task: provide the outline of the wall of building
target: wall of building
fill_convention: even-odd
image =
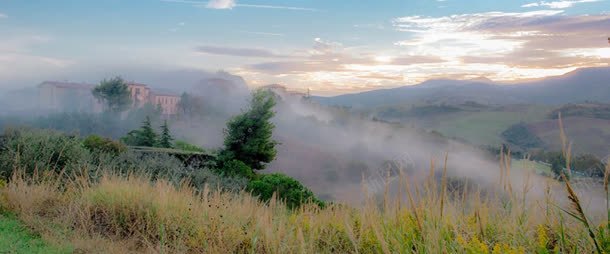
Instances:
[[[39,85],[39,108],[44,111],[65,111],[72,112],[76,111],[83,112],[99,112],[103,111],[103,106],[92,94],[93,85],[76,83],[47,81]],[[168,116],[177,114],[178,110],[178,103],[180,100],[180,96],[169,94],[154,94],[149,87],[143,84],[133,83],[129,83],[128,88],[131,94],[132,102],[132,107],[136,108],[144,106],[147,102],[156,106],[160,105],[163,115]]]
[[[171,95],[153,95],[153,103],[156,105],[160,105],[162,110],[162,114],[165,115],[176,115],[178,110],[178,102],[180,101],[180,97],[179,96]]]

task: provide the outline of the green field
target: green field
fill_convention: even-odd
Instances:
[[[497,146],[502,144],[503,140],[501,136],[502,132],[511,126],[520,122],[524,122],[528,123],[545,119],[548,110],[546,107],[534,106],[529,106],[523,111],[492,111],[470,112],[460,112],[442,116],[435,117],[434,119],[423,119],[426,123],[426,127],[437,131],[448,137],[461,139],[466,141],[475,145],[492,145]]]
[[[550,166],[538,162],[527,160],[521,160],[513,159],[512,162],[512,167],[513,169],[522,170],[534,170],[536,174],[554,175],[553,174]]]
[[[35,253],[51,253],[49,254],[58,253],[72,253],[72,249],[65,247],[52,246],[47,244],[38,236],[32,233],[27,229],[14,217],[0,214],[0,253],[9,253],[13,254],[22,253],[26,254]]]

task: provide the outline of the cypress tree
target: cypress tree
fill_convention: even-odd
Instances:
[[[163,125],[161,127],[161,135],[159,141],[159,147],[166,148],[173,148],[172,140],[173,141],[174,140],[172,136],[171,135],[167,122],[167,120],[165,120]]]

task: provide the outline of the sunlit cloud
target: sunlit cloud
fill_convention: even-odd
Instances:
[[[366,47],[350,47],[338,42],[315,38],[311,48],[299,50],[303,55],[297,59],[286,61],[274,61],[250,64],[236,70],[249,78],[285,82],[300,87],[309,87],[318,94],[350,92],[402,85],[416,84],[426,80],[438,78],[469,79],[485,77],[495,81],[511,82],[565,74],[578,68],[610,65],[609,50],[605,34],[610,26],[610,15],[595,15],[567,16],[561,9],[524,12],[492,12],[436,17],[408,16],[394,19],[393,23],[396,30],[405,34],[406,39],[395,42],[395,50],[378,50]]]
[[[235,0],[210,0],[206,5],[207,8],[216,9],[231,9],[236,6]]]
[[[563,9],[572,7],[577,4],[584,3],[590,3],[604,1],[602,0],[576,0],[572,1],[567,0],[563,1],[555,1],[549,2],[543,1],[530,3],[522,5],[521,7],[547,7],[553,9]]]

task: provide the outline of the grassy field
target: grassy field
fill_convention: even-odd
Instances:
[[[401,176],[399,192],[378,200],[368,197],[362,206],[354,208],[343,205],[331,205],[323,210],[311,204],[292,211],[279,202],[262,203],[246,193],[223,193],[207,189],[200,194],[187,186],[174,186],[162,180],[152,184],[148,178],[134,176],[126,178],[108,175],[95,183],[82,179],[60,186],[54,178],[38,179],[15,178],[0,191],[5,198],[2,206],[16,214],[27,226],[43,232],[58,231],[57,225],[65,225],[65,230],[71,230],[70,243],[82,253],[411,253],[595,253],[595,243],[610,251],[610,239],[605,214],[589,217],[595,240],[589,236],[588,227],[565,213],[561,209],[577,214],[563,198],[566,194],[558,182],[537,183],[549,187],[546,195],[530,194],[531,186],[512,186],[507,177],[496,185],[499,195],[485,195],[473,187],[460,190],[446,188],[443,178],[438,183],[436,178],[417,179]],[[40,241],[26,233],[18,235],[16,239],[34,242],[32,252],[46,250]],[[8,225],[8,231],[22,232],[12,221]],[[580,211],[584,214],[589,207],[585,206]],[[17,241],[7,238],[9,244]],[[48,249],[51,253],[62,250]]]
[[[540,174],[549,175],[549,176],[553,175],[552,171],[550,166],[542,163],[523,159],[521,160],[513,159],[512,163],[512,167],[516,169],[533,170],[535,173]]]
[[[41,237],[34,234],[29,230],[17,219],[13,216],[0,214],[0,253],[8,253],[15,254],[19,253],[28,254],[32,254],[36,253],[45,254],[73,253],[71,249],[67,247],[60,247],[47,244],[41,239]]]
[[[529,106],[525,108],[517,110],[497,111],[467,112],[459,112],[444,116],[440,116],[433,119],[424,120],[426,127],[438,131],[448,137],[453,137],[465,140],[475,145],[500,145],[503,141],[501,133],[509,127],[522,121],[527,123],[544,120],[549,109],[545,107],[535,106]]]

